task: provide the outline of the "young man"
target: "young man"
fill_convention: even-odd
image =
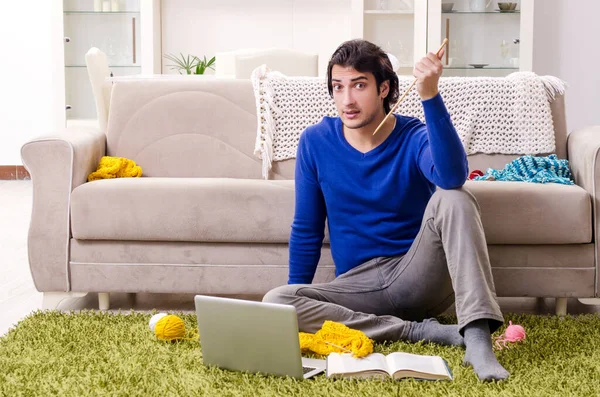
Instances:
[[[388,118],[377,135],[372,134],[398,98],[398,79],[387,56],[378,46],[363,40],[353,40],[344,43],[334,52],[328,66],[328,86],[340,117],[326,117],[319,123],[306,129],[300,137],[297,153],[295,177],[296,205],[290,240],[289,285],[276,288],[265,295],[264,301],[296,306],[300,331],[315,333],[326,320],[341,322],[378,341],[391,340],[427,341],[444,344],[466,346],[465,364],[471,365],[481,380],[500,380],[510,375],[498,362],[493,352],[490,334],[504,322],[497,302],[485,238],[477,202],[471,193],[462,187],[468,175],[466,154],[438,90],[438,83],[443,67],[436,54],[430,53],[415,65],[414,72],[425,115],[426,125],[417,119],[397,115]],[[329,229],[331,251],[336,267],[336,279],[329,283],[311,284],[320,256],[326,219]],[[455,300],[458,325],[442,325],[432,318],[447,309]]]

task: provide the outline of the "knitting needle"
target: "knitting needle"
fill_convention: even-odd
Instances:
[[[394,106],[384,118],[376,129],[373,134],[374,135],[379,131],[389,116],[396,110],[398,106],[407,95],[416,83],[418,81],[417,80],[416,77],[410,86],[407,89]],[[444,47],[448,42],[447,38],[446,37],[440,47],[436,53],[436,55],[439,59],[440,53]]]
[[[333,346],[349,353],[353,353],[352,351],[341,346],[339,346],[330,342],[326,341],[323,342],[329,345]]]

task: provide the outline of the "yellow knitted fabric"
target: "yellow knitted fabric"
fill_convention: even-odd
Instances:
[[[311,351],[317,354],[323,355],[327,355],[332,352],[345,352],[350,351],[354,356],[359,358],[367,356],[373,352],[373,341],[365,335],[362,331],[350,329],[343,324],[331,321],[325,321],[321,329],[314,334],[299,332],[301,350],[304,352]]]
[[[89,174],[88,177],[88,181],[92,181],[100,179],[104,179],[126,177],[140,177],[142,174],[142,168],[136,165],[135,161],[124,158],[107,156],[103,156],[100,161],[96,171]]]

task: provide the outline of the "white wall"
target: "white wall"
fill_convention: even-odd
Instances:
[[[535,7],[533,71],[541,75],[554,75],[566,81],[569,85],[565,96],[566,102],[567,127],[569,132],[590,125],[600,125],[600,51],[597,46],[600,38],[600,0],[535,0]]]
[[[350,38],[350,0],[263,0],[255,1],[239,0],[162,0],[162,35],[163,53],[178,53],[213,56],[216,51],[226,51],[249,47],[269,47],[278,46],[319,53],[319,73],[323,75],[330,55],[339,43]],[[595,44],[600,37],[600,0],[535,0],[533,71],[539,74],[548,74],[557,76],[568,82],[569,86],[566,96],[568,131],[588,125],[600,123],[600,52]],[[170,62],[163,60],[163,73],[174,73],[165,66]]]
[[[350,0],[219,0],[162,0],[163,54],[169,52],[212,56],[217,51],[224,51],[247,47],[266,47],[281,46],[306,51],[317,51],[320,57],[319,68],[323,75],[329,57],[337,45],[350,37]],[[62,55],[62,27],[56,21],[62,21],[58,0],[28,0],[26,13],[21,1],[4,2],[0,18],[0,73],[3,83],[0,93],[0,165],[22,164],[19,151],[23,143],[37,136],[49,133],[64,124],[64,98],[60,97],[63,71],[53,67]],[[567,92],[567,120],[569,132],[587,125],[600,125],[600,51],[596,46],[600,33],[600,0],[535,0],[534,52],[533,70],[539,74],[550,74],[562,78],[570,85]]]
[[[58,0],[29,0],[26,5],[18,1],[3,1],[0,16],[0,76],[2,76],[2,88],[0,92],[0,165],[12,165],[21,164],[20,151],[22,144],[34,137],[51,131],[56,124],[55,102],[53,100],[53,61],[52,27],[53,3]]]
[[[319,53],[319,72],[324,75],[329,57],[341,42],[350,39],[350,0],[263,0],[257,1],[235,0],[162,0],[162,53],[180,53],[211,57],[220,51],[229,51],[245,48],[260,48],[279,47]],[[163,59],[163,73],[177,73],[169,69],[170,61]]]

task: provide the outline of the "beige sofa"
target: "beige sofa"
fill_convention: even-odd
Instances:
[[[108,293],[121,292],[231,294],[260,294],[287,281],[288,241],[294,206],[293,160],[275,163],[271,180],[261,180],[261,163],[253,154],[257,123],[255,99],[249,80],[206,79],[140,80],[131,79],[113,84],[107,132],[90,129],[66,130],[49,137],[31,141],[22,146],[22,159],[33,179],[33,207],[28,243],[31,272],[37,289],[44,292],[44,307],[55,307],[63,298],[93,292],[99,293],[101,309],[109,306]],[[566,297],[598,298],[598,217],[595,213],[599,187],[600,165],[597,161],[600,144],[600,127],[589,128],[571,133],[567,142],[563,98],[559,96],[552,106],[559,157],[569,159],[577,186],[510,182],[466,182],[480,203],[498,296],[509,297],[558,297],[557,311],[566,312]],[[94,170],[102,154],[132,158],[143,167],[145,178],[86,181],[87,175]],[[501,168],[515,156],[497,155],[474,155],[469,157],[470,169]],[[331,280],[335,275],[327,238],[314,282]]]

